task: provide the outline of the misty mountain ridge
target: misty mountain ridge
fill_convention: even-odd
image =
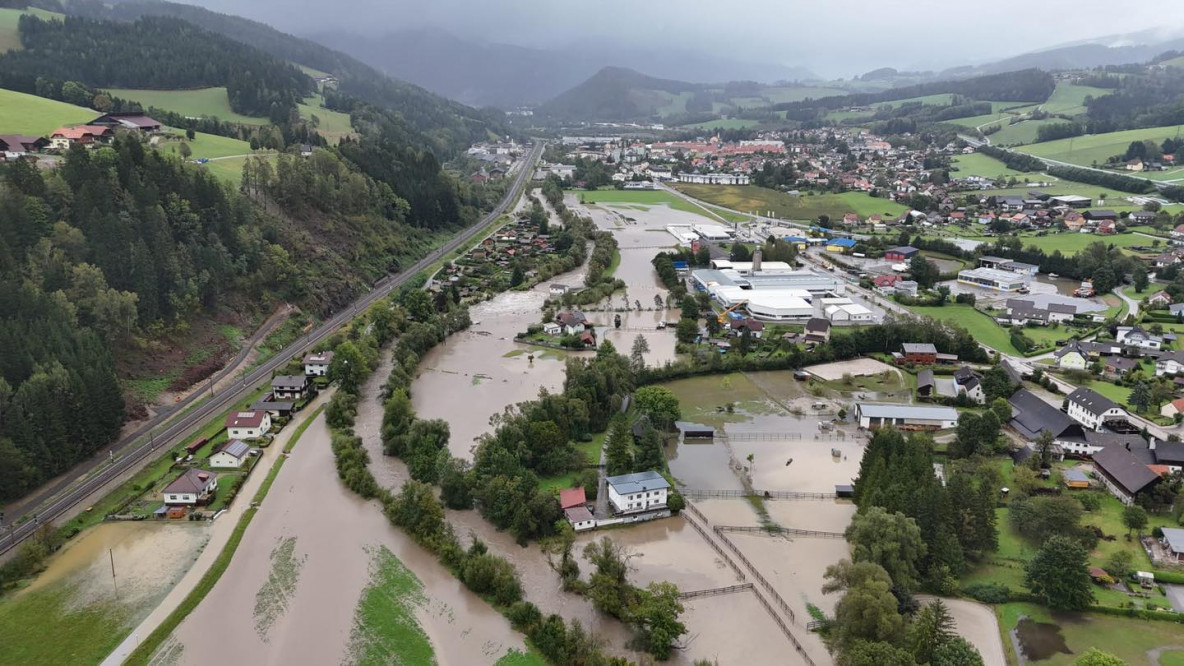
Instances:
[[[654,77],[701,82],[738,80],[777,81],[804,81],[818,78],[809,70],[772,63],[743,62],[692,51],[655,50],[644,47],[614,47],[608,50],[601,44],[573,44],[559,49],[546,49],[462,39],[440,28],[396,31],[383,36],[365,36],[350,32],[321,32],[309,34],[309,39],[346,53],[392,76],[421,86],[436,93],[473,106],[493,106],[504,108],[540,104],[594,76],[606,66],[643,70]]]

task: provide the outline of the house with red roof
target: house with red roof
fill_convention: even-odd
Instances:
[[[227,415],[225,423],[230,439],[259,439],[271,429],[271,420],[269,412],[262,410],[254,410],[252,411],[236,411]]]
[[[64,127],[57,130],[50,136],[50,143],[52,148],[66,150],[75,144],[90,145],[109,142],[113,135],[113,131],[110,127],[99,125],[83,125],[75,127]]]
[[[559,492],[559,499],[562,509],[566,509],[578,507],[586,507],[588,503],[585,491],[583,487],[577,487],[575,488],[561,489]]]

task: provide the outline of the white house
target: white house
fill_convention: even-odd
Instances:
[[[334,355],[333,351],[326,351],[309,354],[304,359],[305,374],[309,376],[326,376]]]
[[[1161,355],[1156,361],[1155,376],[1174,375],[1184,373],[1184,351],[1173,351]]]
[[[565,516],[576,532],[582,531],[594,528],[596,525],[596,521],[592,513],[585,507],[573,507],[565,510]]]
[[[553,283],[549,285],[549,294],[552,296],[562,296],[567,293],[570,289],[570,287],[564,284],[557,283]]]
[[[547,322],[543,324],[543,333],[550,336],[557,336],[563,333],[563,327],[554,322]]]
[[[228,415],[225,423],[230,439],[259,439],[271,429],[271,417],[267,411],[257,410],[255,411],[245,411],[233,412]]]
[[[217,489],[217,474],[195,468],[191,468],[163,489],[164,502],[168,506],[192,506],[206,498]]]
[[[1101,430],[1103,423],[1108,420],[1117,419],[1126,419],[1127,414],[1121,406],[1089,388],[1079,387],[1068,396],[1068,407],[1067,412],[1069,416],[1086,427],[1093,430]]]
[[[271,385],[274,400],[283,401],[299,401],[308,395],[311,382],[307,374],[305,375],[280,375],[273,378]]]
[[[616,514],[624,514],[665,509],[670,485],[658,472],[648,471],[606,478],[609,494],[609,500]]]
[[[250,447],[244,442],[240,440],[230,440],[209,458],[209,463],[211,467],[220,468],[241,468],[250,456]]]
[[[1117,327],[1116,341],[1125,347],[1134,347],[1143,350],[1157,350],[1161,349],[1163,342],[1162,337],[1152,335],[1139,326],[1132,327]]]

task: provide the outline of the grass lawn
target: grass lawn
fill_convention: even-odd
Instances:
[[[1100,164],[1110,157],[1124,153],[1132,141],[1154,140],[1157,144],[1168,138],[1179,138],[1184,131],[1184,125],[1149,128],[1093,135],[1088,135],[1037,144],[1023,148],[1022,152],[1041,157],[1090,167],[1095,162]],[[1140,174],[1128,174],[1136,177]]]
[[[545,666],[549,663],[543,656],[534,651],[524,652],[515,649],[511,649],[496,662],[495,666]]]
[[[3,647],[4,663],[10,666],[45,664],[96,664],[102,661],[122,640],[132,620],[131,609],[114,601],[102,601],[77,607],[71,588],[63,582],[10,598],[0,604],[0,643]]]
[[[1068,232],[1054,233],[1042,236],[1034,235],[1020,235],[1025,247],[1035,247],[1043,250],[1048,253],[1058,250],[1065,255],[1072,255],[1076,254],[1095,242],[1101,242],[1121,248],[1128,248],[1134,246],[1150,246],[1152,240],[1146,237],[1128,233],[1105,236]]]
[[[1084,103],[1085,97],[1092,97],[1097,98],[1112,94],[1114,90],[1072,84],[1060,81],[1047,102],[1042,105],[1042,109],[1050,114],[1060,114],[1072,116],[1084,114],[1086,110]]]
[[[188,117],[216,117],[221,120],[244,124],[263,125],[269,122],[267,118],[247,116],[234,112],[231,108],[226,87],[213,87],[204,89],[182,90],[108,89],[113,96],[137,102],[146,108],[155,107],[175,112]]]
[[[242,173],[247,157],[233,157],[209,162],[202,166],[219,179],[232,185],[237,186],[241,183]],[[273,159],[269,155],[268,160]]]
[[[930,317],[968,330],[975,339],[984,344],[1005,354],[1023,356],[1011,343],[1009,333],[998,325],[993,319],[969,305],[961,304],[948,304],[944,306],[910,307],[909,309],[917,314]]]
[[[1037,622],[1057,624],[1071,654],[1057,652],[1045,660],[1030,663],[1052,666],[1068,666],[1091,646],[1115,655],[1129,664],[1149,664],[1146,652],[1157,647],[1178,646],[1184,643],[1184,627],[1176,623],[1080,613],[1053,613],[1041,606],[1025,603],[1008,603],[997,608],[1005,645],[1010,646],[1008,634],[1024,615]]]
[[[13,91],[0,89],[0,127],[4,133],[36,135],[40,136],[47,135],[62,126],[85,123],[97,117],[98,112],[64,103]]]
[[[26,14],[33,15],[43,19],[63,19],[62,14],[37,8],[17,9],[6,8],[0,10],[0,52],[23,48],[19,33],[19,18]]]
[[[771,189],[752,186],[731,186],[675,184],[679,191],[706,202],[740,211],[749,211],[760,214],[771,211],[777,218],[813,221],[825,213],[834,219],[852,211],[862,217],[877,213],[896,218],[907,209],[903,206],[885,199],[875,198],[861,192],[850,192],[835,194],[793,196]]]
[[[352,663],[365,664],[393,663],[422,664],[435,663],[433,646],[416,619],[417,609],[425,603],[421,582],[402,562],[385,547],[381,547],[372,552],[370,584],[364,589],[355,612],[354,623],[347,652]]]
[[[957,173],[958,177],[973,175],[998,179],[1014,177],[1020,179],[1031,177],[1036,174],[1021,172],[1008,168],[1003,162],[982,153],[974,153],[966,155],[959,155],[953,159],[954,166],[958,169]]]

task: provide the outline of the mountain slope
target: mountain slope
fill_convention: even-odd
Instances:
[[[630,69],[615,67],[606,67],[579,85],[570,89],[539,107],[538,114],[559,119],[590,119],[608,121],[638,120],[653,116],[659,108],[671,103],[675,97],[705,91],[704,85],[651,77]],[[705,109],[711,111],[710,98]]]
[[[475,109],[432,93],[418,86],[388,78],[373,68],[349,56],[308,40],[284,33],[262,23],[183,4],[137,0],[117,4],[109,8],[97,3],[74,3],[69,6],[70,13],[112,20],[129,21],[145,16],[168,16],[178,18],[235,41],[252,46],[276,58],[332,74],[339,79],[339,90],[363,100],[398,112],[414,130],[432,139],[435,148],[449,155],[456,154],[474,141],[487,139],[490,131],[503,136],[506,132],[501,113],[495,111]]]
[[[659,78],[702,81],[749,80],[768,81],[813,79],[814,75],[807,70],[766,63],[739,62],[695,52],[676,52],[644,46],[606,48],[601,44],[580,44],[554,49],[543,49],[467,40],[438,29],[400,30],[378,37],[344,31],[313,33],[310,38],[355,57],[395,77],[421,85],[435,92],[471,105],[507,108],[541,103],[582,82],[606,66],[641,68]]]

